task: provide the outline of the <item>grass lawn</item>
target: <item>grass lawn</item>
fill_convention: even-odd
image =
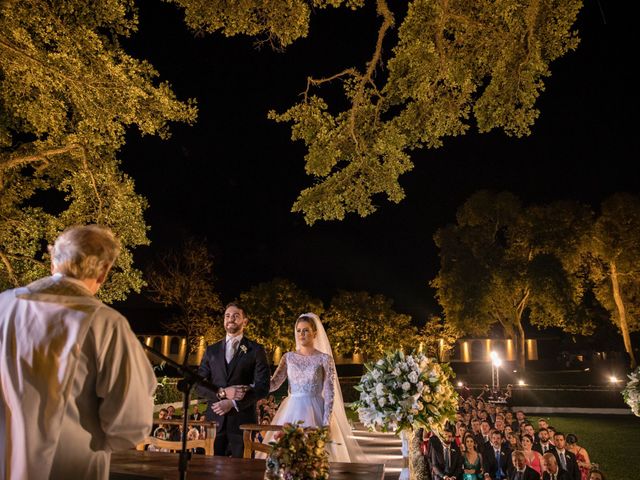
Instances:
[[[565,434],[572,433],[576,434],[579,440],[578,444],[584,447],[589,454],[591,461],[598,464],[609,480],[638,480],[640,476],[640,456],[637,451],[640,444],[640,418],[629,415],[551,415],[549,419],[549,424]],[[530,419],[537,420],[533,415]]]

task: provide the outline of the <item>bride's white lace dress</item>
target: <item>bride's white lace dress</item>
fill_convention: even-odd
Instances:
[[[274,418],[273,423],[282,424],[286,422],[294,423],[298,421],[303,421],[305,427],[316,427],[329,425],[334,398],[334,387],[335,367],[332,359],[328,354],[318,353],[311,355],[304,355],[293,352],[286,352],[282,358],[278,367],[271,380],[270,390],[275,391],[281,386],[285,379],[289,379],[289,395],[287,401],[279,409]]]
[[[294,423],[302,420],[305,427],[316,427],[329,425],[330,429],[331,442],[327,445],[330,461],[347,462],[361,461],[361,451],[353,438],[349,438],[350,432],[346,433],[346,438],[333,413],[336,380],[336,373],[333,359],[330,355],[323,353],[318,353],[311,355],[304,355],[293,352],[287,352],[282,357],[278,367],[271,380],[270,391],[276,391],[288,377],[289,384],[289,396],[283,400],[271,424],[282,425],[287,422]],[[263,442],[267,443],[273,439],[273,435],[270,431]]]

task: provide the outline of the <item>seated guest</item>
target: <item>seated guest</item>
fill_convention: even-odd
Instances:
[[[520,438],[515,432],[510,432],[506,437],[506,442],[508,446],[511,451],[517,450],[521,451],[522,449]]]
[[[506,411],[505,414],[505,424],[511,426],[511,428],[515,431],[519,430],[519,426],[517,422],[514,418],[513,413],[510,411]]]
[[[483,471],[483,459],[481,454],[477,450],[477,445],[472,435],[467,433],[463,438],[464,445],[463,462],[463,475],[462,480],[481,480],[484,478]]]
[[[182,426],[176,425],[169,425],[169,440],[173,441],[177,441],[181,440]],[[167,411],[166,420],[178,420],[183,418],[179,415],[175,415],[175,408],[171,405],[167,406]]]
[[[554,436],[555,449],[552,453],[555,455],[557,463],[559,464],[560,468],[567,471],[569,480],[580,480],[581,478],[580,471],[578,466],[576,457],[573,453],[566,449],[566,443],[564,434],[561,432],[556,432]]]
[[[156,433],[156,430],[161,426],[163,427],[163,431],[166,431],[165,426],[162,421],[162,420],[166,419],[167,413],[167,409],[163,408],[161,408],[158,413],[158,422],[153,424],[152,426],[151,435],[157,437]],[[159,437],[157,438],[161,438],[165,439],[164,436],[163,437]]]
[[[189,419],[197,421],[204,420],[204,414],[199,412],[199,406],[200,405],[196,404],[193,407],[193,413],[190,415]]]
[[[463,462],[461,453],[453,441],[453,432],[450,430],[445,430],[442,436],[440,449],[433,445],[429,448],[430,452],[430,464],[433,480],[454,480],[462,476],[462,464]]]
[[[464,450],[464,446],[463,439],[465,435],[467,432],[466,426],[462,421],[458,421],[457,423],[456,421],[456,434],[454,438],[454,440],[457,446],[462,450]]]
[[[568,434],[566,438],[566,446],[567,450],[574,454],[580,471],[581,476],[581,480],[589,480],[589,475],[591,467],[590,459],[587,451],[582,447],[578,445],[578,437],[574,434]]]
[[[476,442],[478,445],[479,451],[482,451],[486,445],[490,443],[491,439],[490,440],[491,428],[489,422],[485,420],[480,423],[480,430],[479,434],[476,434],[475,437]]]
[[[485,476],[489,475],[492,480],[500,480],[508,478],[508,473],[512,467],[511,462],[511,451],[502,442],[502,433],[496,430],[492,430],[490,444],[486,446],[482,452],[483,456],[483,463]]]
[[[593,469],[590,471],[590,475],[588,479],[589,480],[606,480],[605,476],[603,472],[597,469]]]
[[[534,444],[533,449],[543,455],[548,452],[554,450],[555,448],[549,440],[549,434],[547,428],[541,428],[538,433],[539,441]]]
[[[530,435],[534,441],[535,443],[536,434],[535,436],[535,431],[533,426],[531,423],[525,422],[521,427],[521,433],[524,434]]]
[[[553,453],[547,452],[543,457],[545,471],[542,477],[543,480],[569,480],[569,477],[566,471],[560,468]]]
[[[525,411],[519,410],[517,411],[516,412],[516,418],[517,426],[513,428],[517,431],[519,431],[524,423],[526,422],[526,416],[524,412]]]
[[[508,480],[540,480],[540,476],[537,471],[536,471],[526,464],[526,460],[523,451],[515,451],[511,453],[513,468]]]
[[[527,464],[532,468],[539,474],[542,474],[543,468],[543,458],[541,454],[533,449],[533,437],[528,434],[522,434],[521,440],[523,451]]]

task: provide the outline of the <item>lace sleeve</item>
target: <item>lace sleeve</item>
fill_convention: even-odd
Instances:
[[[270,387],[269,391],[272,392],[276,391],[282,385],[284,381],[287,377],[287,352],[282,357],[276,370],[271,378],[270,383]]]
[[[323,387],[324,407],[323,426],[327,426],[330,425],[330,420],[333,408],[335,394],[334,389],[336,373],[335,366],[332,357],[328,355],[325,355],[324,364],[324,382]]]

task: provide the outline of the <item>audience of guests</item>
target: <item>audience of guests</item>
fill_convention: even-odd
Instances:
[[[423,453],[432,479],[440,480],[604,480],[604,476],[591,461],[587,450],[578,444],[578,437],[574,434],[565,435],[551,426],[547,418],[540,418],[535,422],[537,430],[521,409],[514,413],[500,401],[496,404],[491,401],[491,392],[486,384],[478,397],[461,398],[455,424],[440,438],[433,433],[423,445]]]

